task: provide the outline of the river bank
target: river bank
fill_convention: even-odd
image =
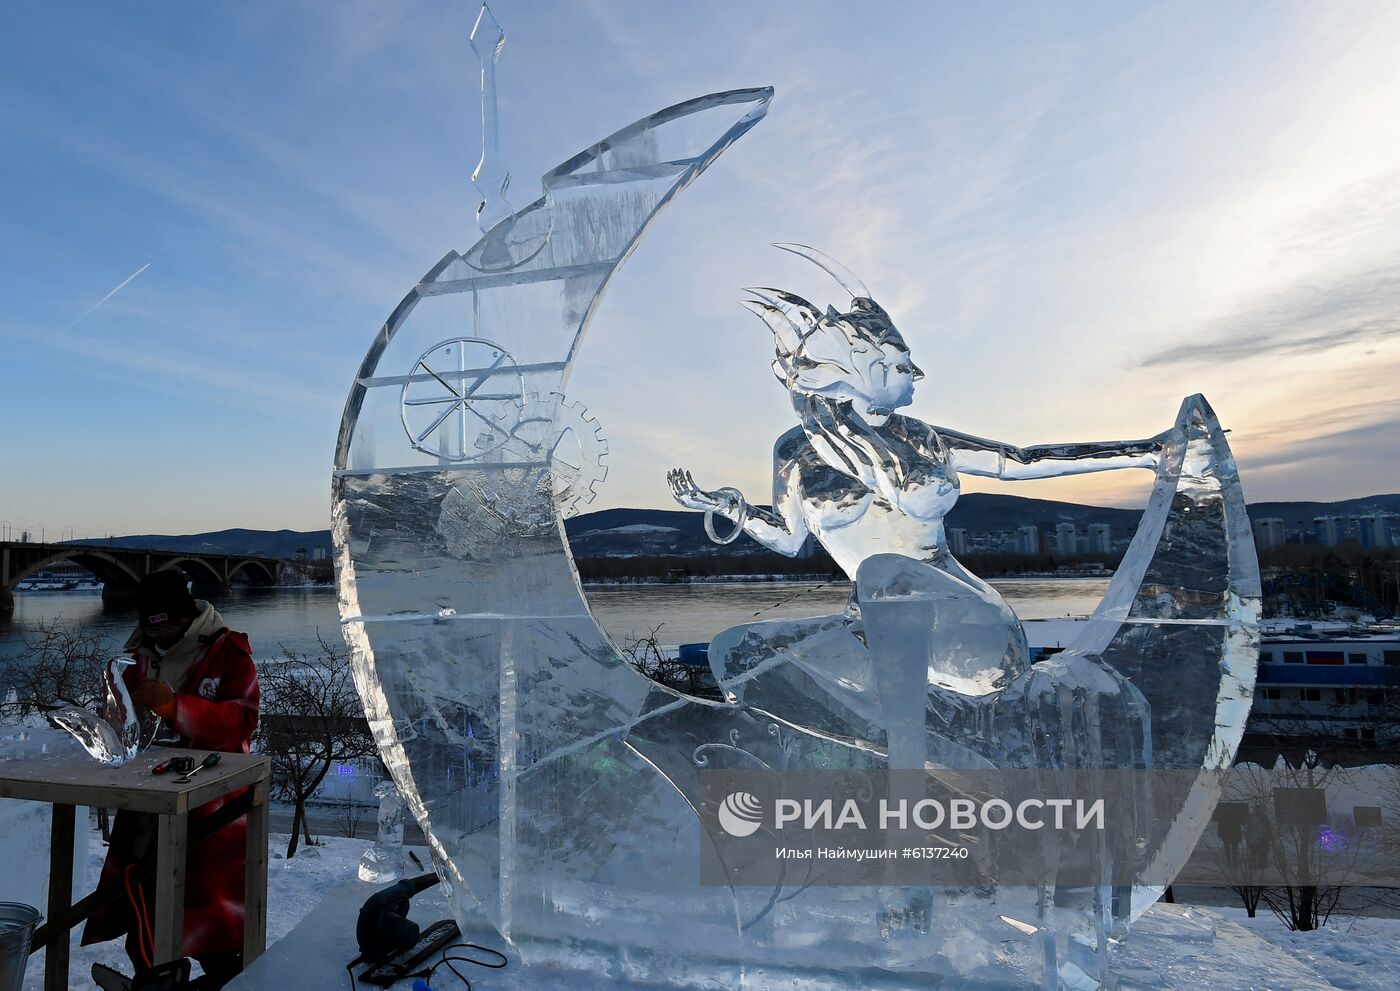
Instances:
[[[601,626],[619,643],[658,631],[658,638],[665,644],[707,641],[720,631],[746,622],[834,613],[846,607],[850,583],[827,579],[813,582],[715,582],[588,585],[585,590],[589,606]],[[334,589],[325,585],[276,588],[240,588],[214,598],[215,603],[230,624],[248,634],[258,658],[285,656],[288,652],[320,654],[320,637],[340,645],[339,619]],[[116,650],[129,634],[135,619],[129,609],[105,607],[99,594],[72,592],[25,592],[16,595],[14,613],[0,621],[0,657],[20,653],[42,624],[55,621],[83,628]],[[991,581],[1023,620],[1085,615],[1093,610],[1108,585],[1105,579],[1013,579]]]

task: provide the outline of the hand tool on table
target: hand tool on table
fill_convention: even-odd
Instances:
[[[154,775],[161,775],[171,771],[181,774],[188,774],[194,766],[192,757],[185,755],[177,755],[169,758],[153,766],[150,772]]]
[[[207,768],[212,767],[218,764],[220,760],[220,755],[216,752],[207,755],[200,764],[185,772],[184,775],[176,779],[176,783],[186,783],[197,773],[201,770]]]

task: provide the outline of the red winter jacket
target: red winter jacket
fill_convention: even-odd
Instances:
[[[241,633],[224,630],[216,634],[190,668],[181,689],[175,693],[175,712],[165,723],[181,735],[182,745],[197,750],[248,754],[259,711],[259,684],[247,636]],[[246,816],[226,825],[188,851],[182,953],[193,958],[242,950],[244,895]],[[130,931],[134,917],[127,898],[91,915],[83,933],[82,945],[109,940]],[[128,819],[137,833],[136,817],[121,813],[98,885],[121,891],[125,869],[141,853],[123,840],[122,819]],[[149,663],[143,651],[136,653],[137,663],[125,670],[129,690],[148,676]],[[240,792],[201,806],[190,814],[190,831],[226,802],[239,796]],[[143,885],[147,922],[152,922],[155,884],[149,880]]]

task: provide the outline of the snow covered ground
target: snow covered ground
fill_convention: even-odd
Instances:
[[[1321,932],[1289,933],[1274,916],[1261,908],[1258,918],[1249,920],[1241,907],[1158,906],[1149,917],[1158,929],[1169,913],[1184,913],[1200,921],[1206,930],[1215,928],[1222,947],[1236,925],[1283,951],[1278,957],[1251,939],[1243,947],[1238,939],[1229,944],[1257,960],[1259,972],[1277,975],[1278,983],[1249,984],[1250,991],[1296,991],[1300,988],[1345,991],[1400,991],[1400,919],[1339,917]],[[273,834],[269,878],[269,944],[283,937],[331,892],[356,873],[360,857],[369,844],[367,840],[328,836],[320,837],[321,846],[300,849],[292,860],[281,859],[287,837]],[[127,973],[131,970],[120,941],[80,949],[75,933],[70,971],[72,988],[86,988],[92,963],[103,962]],[[1173,942],[1143,939],[1147,969],[1161,975],[1172,970]],[[95,885],[105,851],[99,834],[89,836],[86,890]],[[41,991],[43,980],[43,959],[41,953],[31,958],[24,991]],[[1212,949],[1193,938],[1175,944],[1209,962]],[[1221,986],[1202,977],[1201,991]],[[1150,921],[1143,926],[1144,937],[1155,928]]]
[[[1275,916],[1261,906],[1257,917],[1251,921],[1242,907],[1217,908],[1210,909],[1286,951],[1291,957],[1311,967],[1340,991],[1393,991],[1400,988],[1400,919],[1364,917],[1335,917],[1325,929],[1312,932],[1290,933]]]
[[[283,937],[327,894],[347,879],[355,876],[361,855],[372,844],[367,840],[329,836],[318,837],[319,846],[309,847],[301,846],[291,861],[282,858],[289,837],[273,833],[270,841],[268,928],[268,944]],[[129,975],[132,969],[120,940],[86,947],[77,946],[80,929],[73,934],[70,967],[70,988],[92,988],[89,976],[93,962],[105,963]],[[90,891],[95,887],[106,849],[95,828],[89,839],[86,885],[83,890]],[[43,956],[42,952],[31,957],[23,991],[41,991],[43,984]]]

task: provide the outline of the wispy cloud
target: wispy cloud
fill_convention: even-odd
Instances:
[[[1204,335],[1156,352],[1142,359],[1142,367],[1182,364],[1228,362],[1276,356],[1311,354],[1400,334],[1400,267],[1341,275],[1323,283],[1283,287],[1241,311],[1216,319]]]
[[[1316,498],[1333,498],[1374,494],[1378,490],[1393,491],[1394,476],[1377,475],[1376,469],[1400,463],[1400,415],[1389,419],[1314,435],[1269,449],[1258,455],[1240,456],[1239,465],[1246,478],[1261,484],[1273,483],[1280,477],[1296,476],[1300,472],[1315,476],[1316,481],[1311,488]]]
[[[1314,199],[1292,210],[1279,203],[1279,221],[1259,233],[1273,241],[1261,274],[1262,285],[1232,310],[1211,320],[1202,332],[1184,334],[1182,342],[1159,350],[1142,359],[1142,367],[1226,362],[1314,354],[1388,338],[1400,333],[1400,172],[1390,167],[1394,162],[1381,158],[1381,168],[1365,177],[1342,182],[1336,189],[1309,190]]]

